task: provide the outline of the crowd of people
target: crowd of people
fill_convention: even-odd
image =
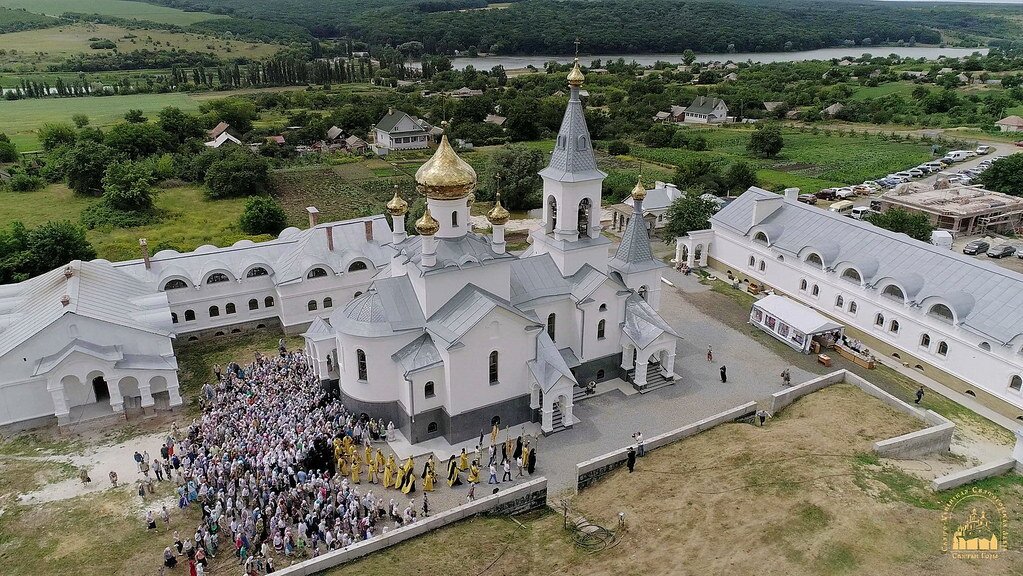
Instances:
[[[160,450],[162,459],[150,461],[148,453],[134,455],[140,471],[156,469],[177,485],[177,506],[201,508],[202,522],[182,537],[176,529],[172,545],[164,549],[163,569],[173,569],[186,562],[190,576],[202,576],[209,571],[210,560],[229,552],[249,576],[273,573],[275,557],[314,557],[413,522],[430,511],[427,493],[433,491],[438,476],[432,455],[417,475],[412,458],[399,462],[372,443],[394,439],[394,425],[346,410],[340,399],[320,386],[302,351],[287,352],[282,346],[280,356],[257,356],[252,365],[216,368],[215,381],[204,386],[200,394],[204,415],[182,431],[175,425]],[[510,480],[510,464],[532,474],[537,456],[520,437],[497,443],[496,427],[488,453],[491,480],[497,465],[505,466],[505,478]],[[460,473],[468,471],[469,501],[479,480],[483,434],[471,464],[464,448],[460,457],[452,456],[446,472],[448,486],[461,485]],[[417,479],[421,479],[424,492],[419,509],[414,499]],[[146,512],[146,528],[156,529],[156,516],[152,510]],[[165,507],[158,512],[166,525],[171,523]]]

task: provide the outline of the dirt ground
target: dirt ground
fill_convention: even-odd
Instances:
[[[521,518],[522,528],[505,519],[474,519],[335,570],[329,575],[414,574],[584,574],[589,575],[790,574],[951,575],[1023,573],[1023,557],[1017,544],[996,560],[956,560],[941,552],[941,507],[950,494],[931,495],[925,483],[882,463],[869,452],[874,441],[922,428],[922,423],[891,409],[851,386],[839,385],[801,399],[760,428],[745,424],[728,424],[651,453],[640,460],[633,474],[622,468],[572,499],[571,513],[613,530],[619,513],[624,511],[626,528],[613,548],[589,554],[576,548],[558,513]],[[1002,498],[1009,512],[1010,530],[1021,525],[1023,478],[1009,475],[984,485]]]

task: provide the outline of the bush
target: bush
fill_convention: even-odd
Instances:
[[[241,216],[240,223],[242,230],[249,234],[271,234],[276,235],[287,226],[287,216],[282,206],[274,198],[267,196],[257,196],[249,199]]]
[[[39,177],[33,176],[23,173],[18,173],[13,176],[9,183],[10,189],[16,192],[25,192],[34,191],[42,188],[45,184],[44,180]]]
[[[0,141],[0,162],[16,162],[18,158],[18,154],[16,146],[12,143],[8,141]]]
[[[109,49],[116,49],[116,44],[112,41],[108,39],[100,39],[96,41],[90,42],[89,47],[96,50]]]
[[[63,145],[73,145],[77,138],[77,132],[74,125],[67,123],[45,123],[38,131],[37,136],[45,151],[51,151],[56,148]]]
[[[625,155],[629,154],[630,150],[630,146],[625,142],[619,140],[615,140],[608,144],[608,153],[615,156]]]
[[[82,210],[80,218],[82,224],[89,229],[102,228],[102,227],[123,228],[141,226],[154,223],[157,219],[153,211],[130,211],[120,210],[109,205],[106,199],[101,199]]]
[[[269,190],[270,182],[269,164],[266,159],[251,153],[244,149],[238,148],[224,158],[216,161],[210,165],[205,175],[204,182],[207,188],[206,195],[212,199],[260,195],[265,193]]]

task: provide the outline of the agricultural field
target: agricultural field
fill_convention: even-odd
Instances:
[[[278,45],[229,40],[191,33],[152,29],[130,29],[119,26],[79,22],[72,24],[0,35],[0,43],[7,52],[0,56],[0,69],[7,74],[47,70],[49,65],[60,63],[70,56],[81,54],[102,54],[109,51],[91,49],[89,45],[96,39],[106,39],[115,43],[119,52],[129,52],[137,50],[180,50],[215,54],[224,58],[241,57],[260,59],[271,56],[280,49]]]
[[[246,199],[207,200],[199,187],[186,186],[166,189],[154,189],[154,204],[161,217],[158,222],[146,226],[127,228],[100,228],[87,231],[87,238],[96,249],[99,257],[113,261],[138,258],[138,238],[146,237],[152,253],[167,248],[183,251],[192,250],[203,244],[229,245],[241,239],[266,240],[270,236],[249,236],[240,230],[239,221]],[[66,186],[57,184],[38,191],[25,193],[0,191],[0,225],[5,227],[14,221],[20,221],[31,228],[51,220],[70,220],[77,223],[83,209],[97,200],[74,195]]]
[[[895,142],[861,134],[842,136],[824,133],[816,134],[788,129],[783,131],[784,147],[775,159],[762,159],[749,155],[746,148],[752,130],[731,129],[704,129],[699,131],[707,140],[709,151],[699,152],[668,148],[650,148],[634,147],[633,155],[667,165],[676,166],[690,158],[701,157],[710,159],[724,166],[737,160],[747,161],[756,168],[762,186],[768,188],[799,187],[807,191],[833,186],[841,186],[878,178],[890,173],[917,165],[932,158],[929,144],[918,143]]]
[[[154,117],[163,107],[174,106],[186,111],[196,111],[201,103],[201,99],[182,93],[165,93],[122,96],[28,99],[12,101],[0,101],[0,132],[6,133],[22,152],[39,149],[35,131],[43,124],[49,122],[70,122],[73,115],[79,113],[86,114],[90,119],[90,125],[105,128],[123,120],[123,116],[129,109],[141,109],[147,116]],[[222,98],[225,93],[218,93]]]
[[[873,87],[865,86],[855,86],[853,90],[852,100],[864,100],[886,96],[892,94],[897,94],[908,98],[919,85],[912,82],[903,82],[890,82]],[[924,86],[930,90],[934,90],[933,86]]]
[[[74,12],[103,15],[129,19],[136,19],[184,26],[201,21],[226,17],[202,12],[190,12],[146,3],[123,0],[0,0],[1,7],[24,9],[34,13],[57,16],[66,12]]]

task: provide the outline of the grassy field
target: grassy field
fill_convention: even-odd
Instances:
[[[891,82],[874,87],[860,86],[854,88],[852,99],[857,100],[865,100],[871,98],[877,98],[891,94],[898,94],[908,98],[918,85],[911,82]]]
[[[737,160],[747,161],[756,167],[761,186],[772,188],[795,186],[811,192],[825,187],[847,185],[881,177],[887,174],[916,165],[931,158],[929,144],[893,142],[858,135],[841,137],[830,134],[818,134],[789,130],[783,132],[784,148],[775,159],[763,159],[750,156],[745,149],[753,130],[739,129],[708,129],[699,131],[707,139],[709,150],[702,152],[665,148],[652,148],[634,147],[633,155],[669,165],[676,166],[690,158],[705,157],[726,166]]]
[[[187,12],[182,10],[138,2],[122,0],[0,0],[0,6],[24,9],[30,12],[54,16],[67,12],[75,12],[113,16],[121,18],[146,20],[157,22],[181,25],[186,25],[201,21],[226,17],[202,12]]]
[[[93,126],[105,128],[123,120],[123,116],[129,109],[139,109],[152,118],[164,107],[174,106],[186,111],[196,111],[202,102],[200,98],[181,93],[168,93],[97,97],[29,99],[13,101],[0,101],[0,132],[5,132],[22,152],[39,149],[35,131],[43,124],[49,122],[69,122],[73,114],[82,113],[88,116]],[[218,97],[224,97],[225,93],[218,93]]]
[[[208,201],[197,186],[155,190],[155,204],[162,217],[159,222],[146,226],[130,228],[89,230],[86,235],[97,251],[99,257],[113,261],[138,258],[138,238],[146,237],[152,252],[167,248],[191,250],[203,244],[228,245],[241,239],[266,240],[269,236],[249,236],[240,230],[238,222],[245,203],[244,199]],[[0,226],[18,220],[31,228],[50,220],[71,220],[77,223],[82,209],[96,200],[77,197],[63,185],[52,185],[42,190],[28,193],[0,192]]]
[[[89,47],[92,38],[101,38],[113,41],[120,52],[130,52],[136,50],[179,50],[217,54],[225,58],[240,57],[259,59],[270,56],[282,47],[276,45],[228,40],[197,34],[151,29],[131,29],[103,24],[76,23],[68,25],[11,33],[0,35],[0,43],[8,52],[0,57],[0,69],[9,72],[45,71],[48,65],[58,63],[73,55],[82,54],[103,54],[108,50],[94,50]]]
[[[919,429],[923,424],[891,409],[852,386],[839,385],[805,397],[772,418],[763,428],[742,424],[726,424],[649,454],[637,463],[635,474],[621,468],[571,500],[571,513],[614,531],[619,511],[625,513],[626,530],[618,530],[619,543],[613,548],[588,554],[573,545],[572,533],[563,528],[561,514],[527,515],[514,524],[503,518],[476,518],[434,532],[327,573],[331,576],[360,576],[387,572],[425,574],[582,574],[601,576],[626,574],[671,575],[720,574],[792,574],[797,575],[892,574],[906,575],[1018,573],[1023,567],[1023,556],[1015,543],[996,560],[968,562],[941,553],[942,506],[954,493],[931,494],[924,482],[871,455],[872,441]],[[1015,474],[977,483],[996,494],[1006,504],[1011,530],[1020,523],[1023,478]]]

